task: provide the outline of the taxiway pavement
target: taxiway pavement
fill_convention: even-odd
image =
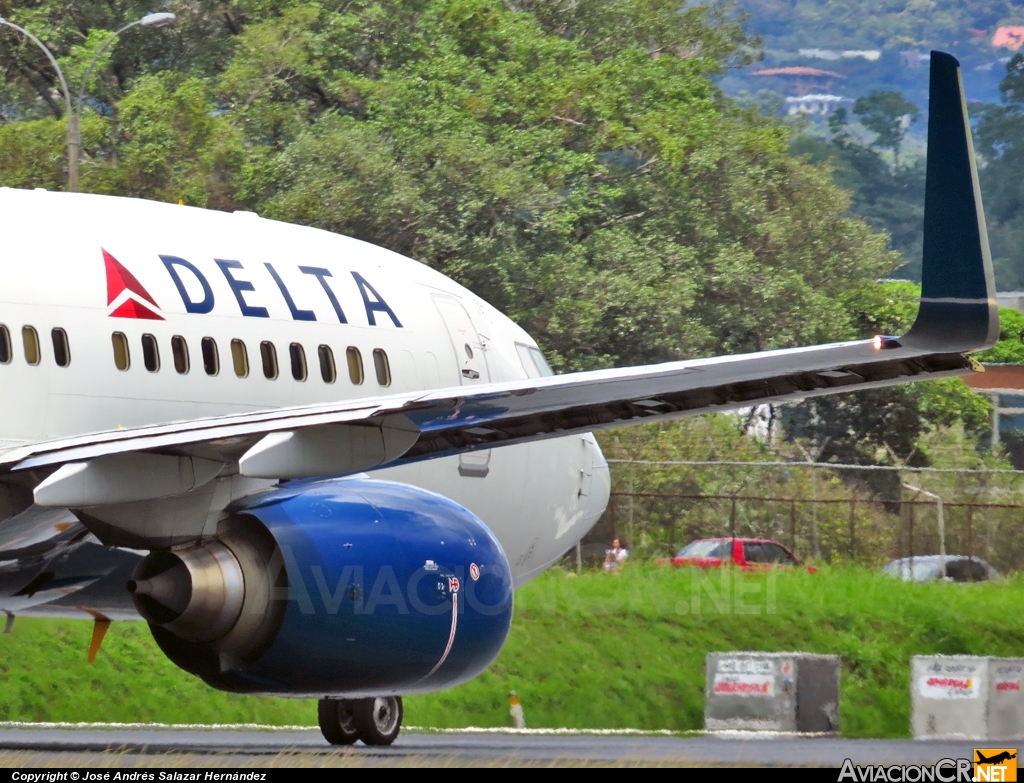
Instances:
[[[566,734],[521,734],[508,732],[464,731],[452,733],[403,732],[390,748],[372,748],[357,744],[343,750],[329,745],[316,729],[280,731],[253,730],[0,728],[0,750],[60,753],[116,752],[137,758],[141,754],[188,754],[192,757],[227,753],[238,761],[250,756],[254,762],[279,753],[324,754],[346,750],[355,761],[359,755],[377,760],[416,758],[473,763],[492,761],[639,763],[697,765],[840,766],[847,757],[856,765],[884,764],[930,765],[943,758],[973,758],[973,741],[941,741],[743,736],[678,736]]]

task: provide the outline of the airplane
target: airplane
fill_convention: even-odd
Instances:
[[[259,217],[109,196],[1,188],[0,400],[0,607],[11,625],[17,615],[93,619],[92,660],[111,621],[145,619],[162,653],[182,669],[225,691],[318,699],[319,726],[331,744],[390,744],[400,732],[404,695],[442,690],[475,677],[497,657],[511,625],[514,589],[541,573],[579,541],[604,512],[610,493],[609,468],[593,435],[596,430],[970,372],[979,365],[966,353],[992,345],[999,335],[995,292],[959,63],[939,51],[932,54],[922,293],[918,317],[906,335],[554,376],[533,338],[495,308],[428,266],[352,238]]]
[[[1014,759],[1018,756],[1015,752],[1003,751],[994,755],[993,757],[987,758],[982,754],[980,750],[974,750],[977,757],[976,763],[981,764],[988,764],[997,765],[1008,760]]]

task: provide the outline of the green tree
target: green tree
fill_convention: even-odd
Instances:
[[[1024,313],[1010,308],[1000,308],[1000,332],[998,342],[991,348],[975,355],[978,360],[984,363],[1011,364],[1024,364]]]
[[[850,212],[864,220],[874,229],[888,233],[890,249],[900,253],[905,262],[893,276],[919,280],[923,247],[923,222],[926,161],[922,158],[909,163],[896,161],[891,165],[885,160],[875,145],[865,145],[847,126],[848,115],[844,108],[840,108],[829,118],[830,140],[825,140],[805,135],[795,136],[790,145],[791,152],[815,163],[826,163],[832,168],[834,182],[852,193]]]
[[[976,127],[975,137],[978,151],[984,161],[980,175],[997,283],[1002,290],[1024,289],[1024,55],[1018,53],[1007,62],[1005,78],[999,83],[1003,104],[984,107]]]
[[[894,163],[898,165],[900,148],[911,125],[920,119],[921,113],[917,105],[905,99],[901,93],[892,91],[873,91],[868,95],[857,99],[853,108],[854,114],[860,117],[861,124],[877,135],[872,145],[893,150]]]

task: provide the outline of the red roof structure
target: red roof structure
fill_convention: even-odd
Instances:
[[[1024,43],[1024,26],[1004,26],[998,28],[992,40],[992,45],[996,47],[1005,47],[1015,51],[1020,50]]]
[[[802,95],[812,92],[829,89],[835,80],[846,78],[842,73],[803,66],[788,66],[790,67],[771,68],[754,71],[753,76],[775,78],[785,85],[785,89],[792,95]]]
[[[985,365],[985,373],[972,373],[964,377],[965,382],[973,389],[981,391],[987,390],[1015,391],[1020,390],[1024,391],[1024,365]]]

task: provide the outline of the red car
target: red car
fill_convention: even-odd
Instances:
[[[744,568],[769,568],[773,566],[797,566],[803,564],[788,548],[774,541],[762,539],[746,538],[697,539],[685,547],[670,561],[675,567],[692,566],[704,568],[719,567],[728,563]],[[818,570],[813,566],[807,566],[809,573],[814,573]],[[658,560],[658,564],[668,564],[668,559]]]

